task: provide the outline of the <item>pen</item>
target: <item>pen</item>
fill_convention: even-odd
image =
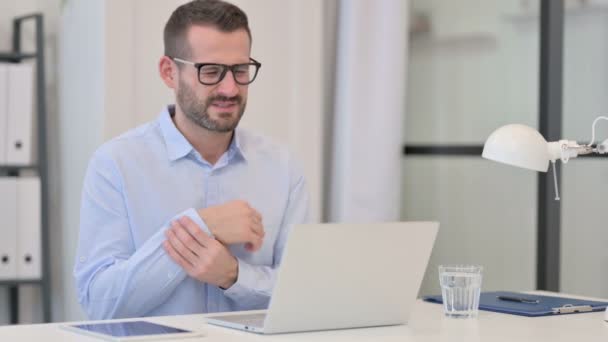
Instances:
[[[541,301],[540,300],[520,297],[502,296],[500,296],[496,297],[500,300],[516,302],[522,303],[533,304],[537,304]]]

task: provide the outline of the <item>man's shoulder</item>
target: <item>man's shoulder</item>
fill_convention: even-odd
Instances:
[[[140,154],[157,148],[157,144],[162,142],[162,138],[159,127],[159,122],[155,120],[143,124],[137,127],[131,129],[107,141],[100,146],[95,153],[93,157],[103,157],[113,159],[119,159],[123,156],[133,156],[133,153]]]
[[[297,154],[292,151],[285,142],[283,143],[271,137],[244,129],[239,129],[238,133],[241,146],[247,160],[262,166],[266,169],[270,168],[280,172],[284,171],[292,177],[297,179],[303,176],[303,166],[297,158]]]
[[[284,159],[289,158],[290,153],[287,145],[269,136],[243,128],[239,128],[237,131],[240,147],[246,155],[247,157],[254,158],[261,158],[265,159],[269,158],[274,159]]]

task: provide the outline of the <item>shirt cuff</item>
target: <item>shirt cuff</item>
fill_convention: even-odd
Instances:
[[[243,261],[239,258],[237,258],[238,264],[238,268],[237,281],[228,289],[224,290],[224,294],[232,299],[236,301],[241,300],[247,300],[251,288],[253,288],[256,280],[256,274],[251,265]]]
[[[214,236],[204,221],[200,216],[198,212],[198,211],[193,208],[191,208],[187,210],[180,216],[187,216],[192,220],[206,233],[213,238],[215,238]]]

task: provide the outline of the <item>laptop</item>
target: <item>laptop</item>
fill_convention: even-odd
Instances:
[[[224,313],[208,316],[207,323],[264,334],[311,331],[392,325],[406,324],[418,293],[439,227],[438,222],[398,222],[393,223],[343,224],[309,224],[295,225],[290,233],[268,309],[263,312]]]

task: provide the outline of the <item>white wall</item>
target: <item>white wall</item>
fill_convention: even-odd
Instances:
[[[72,273],[78,235],[81,186],[88,161],[92,153],[103,140],[104,114],[107,109],[104,100],[104,91],[106,76],[106,68],[104,56],[107,52],[105,40],[105,7],[103,2],[92,0],[70,1],[62,14],[60,26],[60,59],[59,68],[61,76],[59,97],[60,103],[59,121],[60,143],[59,170],[61,189],[60,201],[61,209],[62,244],[59,249],[63,250],[61,269],[53,275],[60,280],[61,296],[54,298],[54,305],[61,307],[61,312],[53,320],[72,320],[84,317],[77,300]]]
[[[50,179],[49,184],[51,196],[55,196],[62,190],[58,181],[58,162],[56,158],[58,152],[57,95],[57,26],[60,10],[60,0],[28,0],[10,1],[2,0],[0,4],[0,51],[7,52],[11,50],[12,34],[12,21],[13,17],[39,12],[44,15],[46,71],[47,112],[49,165]],[[59,221],[58,208],[59,201],[50,201],[50,221],[52,292],[53,296],[61,296],[62,290],[60,284],[61,263],[62,255],[60,247],[62,243],[61,228]],[[42,322],[42,310],[40,306],[40,296],[39,285],[29,285],[20,287],[20,321],[25,322]],[[0,288],[0,325],[9,323],[8,306],[8,291],[4,288]],[[34,36],[33,25],[27,23],[22,34],[22,48],[33,52],[34,46]],[[56,316],[60,315],[61,310],[59,306],[55,306],[52,311]]]

